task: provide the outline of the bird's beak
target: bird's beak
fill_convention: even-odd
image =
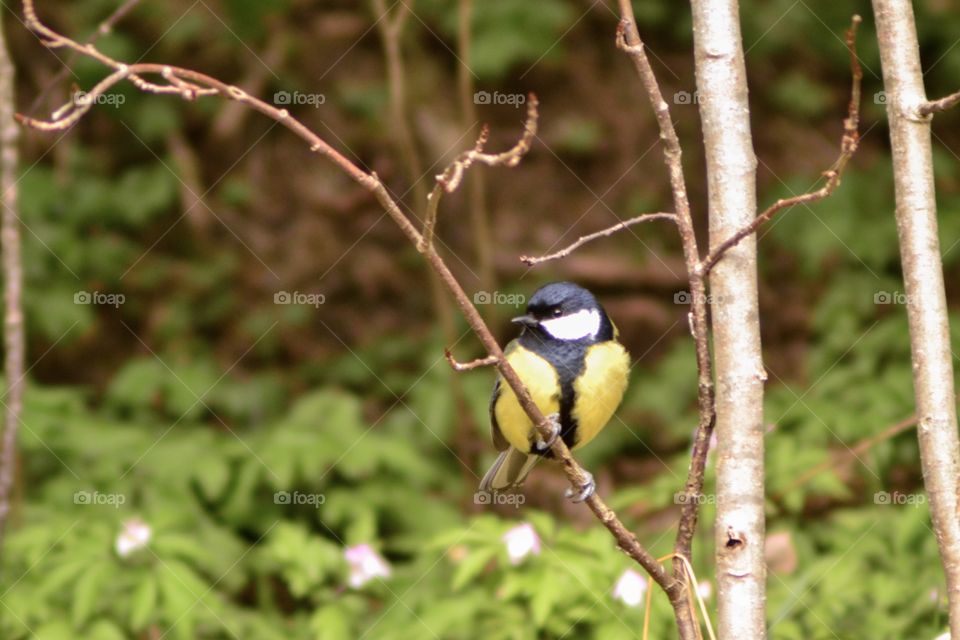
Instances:
[[[520,324],[526,327],[533,327],[538,326],[539,322],[534,316],[530,314],[520,316],[516,317],[511,320],[512,323]]]

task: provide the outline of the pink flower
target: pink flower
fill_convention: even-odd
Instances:
[[[541,552],[540,544],[540,540],[535,530],[532,525],[528,523],[524,523],[513,528],[504,534],[502,538],[506,545],[508,555],[512,564],[517,565],[528,555],[537,555]]]
[[[142,520],[138,518],[132,518],[123,523],[122,528],[115,541],[115,548],[116,552],[121,558],[125,558],[136,551],[145,547],[151,539],[152,533],[151,528]]]
[[[345,548],[344,557],[350,568],[348,583],[352,588],[359,588],[371,580],[378,577],[385,578],[391,576],[391,569],[385,559],[381,556],[367,543]]]

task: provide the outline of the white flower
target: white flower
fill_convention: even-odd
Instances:
[[[345,549],[344,556],[350,567],[349,584],[352,588],[359,588],[374,578],[381,577],[385,578],[391,576],[391,569],[385,559],[381,556],[368,544],[361,544]]]
[[[122,558],[126,558],[134,552],[145,547],[149,543],[152,533],[151,528],[142,520],[138,518],[133,518],[123,523],[121,531],[117,537],[115,543],[115,549],[117,554]]]
[[[934,640],[951,640],[951,635],[949,631],[948,631],[934,638]]]
[[[708,600],[712,595],[712,585],[708,580],[703,580],[698,583],[697,590],[700,596],[704,600]]]
[[[528,523],[524,523],[513,528],[504,534],[502,538],[506,545],[508,555],[512,564],[517,565],[528,555],[538,555],[540,552],[540,540],[532,525]]]
[[[628,606],[633,607],[638,607],[641,603],[648,587],[648,581],[643,575],[632,569],[627,569],[616,582],[613,593],[613,598],[621,601]]]

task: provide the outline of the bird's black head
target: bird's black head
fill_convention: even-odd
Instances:
[[[612,338],[612,326],[603,309],[591,292],[575,284],[568,282],[557,282],[545,285],[536,291],[530,299],[526,308],[527,314],[512,320],[531,330],[540,333],[550,338],[568,341],[588,339],[597,340],[607,340]]]

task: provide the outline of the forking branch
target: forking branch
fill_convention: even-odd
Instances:
[[[671,219],[676,223],[681,237],[690,284],[691,298],[690,327],[696,346],[699,381],[698,405],[700,417],[695,435],[691,463],[685,488],[686,499],[682,507],[675,550],[676,557],[689,560],[698,517],[698,502],[695,498],[702,492],[707,455],[716,417],[712,368],[706,306],[706,279],[712,269],[730,249],[754,233],[777,213],[794,205],[810,203],[827,197],[839,186],[843,172],[859,145],[859,113],[862,73],[855,51],[856,35],[861,18],[855,15],[846,36],[852,74],[851,94],[841,142],[841,153],[834,165],[823,174],[827,182],[817,190],[789,198],[780,199],[759,215],[749,224],[718,245],[701,260],[697,244],[682,167],[682,151],[670,113],[638,32],[630,0],[619,0],[621,19],[617,33],[617,46],[632,58],[656,117],[664,147],[664,158],[669,173],[675,213],[656,213],[640,215],[598,232],[583,236],[562,250],[540,257],[522,256],[520,260],[530,266],[567,256],[580,247],[594,240],[610,236],[632,225],[660,219]],[[681,636],[693,633],[692,620],[674,603]],[[674,563],[674,576],[679,580],[686,579],[681,566]]]
[[[779,212],[794,206],[822,200],[832,194],[840,185],[843,173],[859,146],[859,116],[862,76],[862,69],[856,56],[855,45],[857,29],[862,20],[859,16],[854,16],[851,27],[847,33],[846,43],[850,54],[852,77],[851,95],[840,145],[841,153],[834,165],[821,175],[827,180],[821,188],[802,194],[778,200],[757,216],[753,222],[711,250],[707,256],[700,261],[697,270],[706,276],[727,252],[745,238],[755,233]],[[639,215],[597,232],[582,236],[562,250],[539,257],[524,255],[519,259],[530,267],[545,262],[566,257],[581,246],[595,240],[611,236],[620,231],[634,225],[655,220],[677,220],[677,214],[657,212]],[[918,109],[924,115],[945,110],[960,103],[960,92],[941,99],[926,103]],[[622,43],[618,46],[632,56],[644,55],[642,43],[633,46]],[[622,25],[621,30],[630,28]]]
[[[839,187],[844,170],[859,146],[859,116],[862,75],[862,69],[856,54],[856,36],[858,27],[862,20],[859,15],[855,15],[846,35],[846,43],[849,54],[852,73],[851,94],[841,142],[841,153],[834,165],[823,174],[827,181],[820,189],[788,198],[779,199],[755,218],[752,223],[715,247],[710,252],[700,263],[700,271],[707,275],[726,253],[744,239],[754,233],[780,211],[799,204],[806,204],[826,198]]]
[[[439,202],[444,192],[452,193],[459,187],[466,171],[475,163],[481,163],[491,167],[500,166],[511,168],[516,167],[530,149],[537,132],[539,115],[538,110],[539,103],[535,95],[531,93],[527,98],[527,115],[523,134],[516,144],[507,151],[497,154],[484,153],[484,149],[489,137],[489,128],[485,125],[482,129],[473,149],[461,153],[440,175],[436,176],[436,185],[428,196],[427,209],[419,251],[431,246],[438,213]]]
[[[180,67],[150,63],[125,64],[101,52],[92,44],[83,45],[50,29],[37,16],[33,0],[23,0],[27,25],[47,47],[68,49],[99,62],[113,71],[81,99],[74,98],[59,111],[58,116],[47,121],[18,115],[21,124],[42,131],[65,130],[78,122],[90,109],[97,97],[123,81],[129,81],[140,90],[149,93],[174,95],[189,101],[205,96],[217,96],[241,103],[285,126],[308,144],[310,149],[326,157],[362,187],[373,195],[411,243],[418,248],[455,300],[467,322],[488,353],[487,361],[496,366],[504,380],[514,391],[522,407],[546,439],[552,434],[549,420],[540,412],[521,380],[505,359],[501,348],[477,310],[431,242],[424,242],[424,237],[404,213],[376,174],[365,172],[288,112],[206,74]],[[614,537],[619,548],[643,567],[673,601],[688,603],[683,582],[672,577],[623,524],[614,512],[594,493],[584,502]],[[475,149],[459,160],[467,165],[477,162],[515,166],[530,147],[535,131],[529,123],[516,147],[505,153],[489,155]],[[575,489],[586,482],[586,475],[561,439],[557,438],[551,449]],[[444,190],[454,190],[459,182],[452,179],[466,168],[462,166],[437,184],[445,184]],[[531,100],[532,114],[536,109],[535,100]],[[161,80],[147,80],[155,76]]]

